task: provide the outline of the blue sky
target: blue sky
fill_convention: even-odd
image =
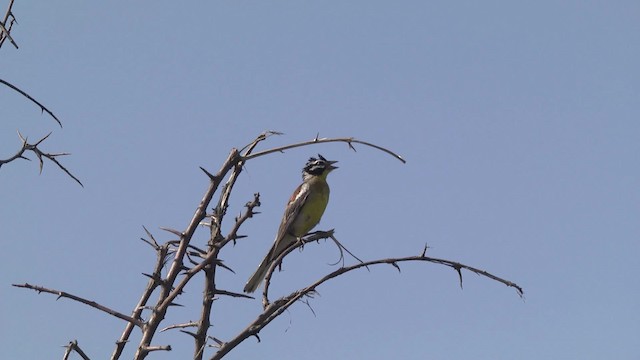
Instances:
[[[149,272],[156,256],[140,239],[145,225],[162,241],[172,238],[159,227],[185,228],[208,183],[198,166],[216,171],[232,147],[242,147],[265,129],[286,133],[262,144],[264,148],[322,137],[355,137],[392,149],[407,158],[407,165],[372,149],[359,147],[355,154],[342,144],[320,145],[265,157],[248,163],[232,199],[230,214],[238,213],[254,192],[261,192],[261,212],[242,231],[249,237],[222,255],[235,272],[220,279],[227,289],[239,291],[271,244],[287,198],[300,180],[300,170],[307,158],[317,153],[341,162],[330,178],[332,198],[319,229],[335,228],[341,242],[363,259],[418,255],[427,242],[432,256],[463,262],[514,281],[525,288],[524,302],[511,288],[468,273],[461,291],[456,272],[430,264],[406,264],[400,274],[388,265],[350,274],[318,288],[320,295],[311,301],[315,315],[303,303],[295,306],[261,333],[261,343],[249,339],[227,358],[361,359],[637,359],[640,354],[639,222],[640,198],[640,70],[640,5],[635,1],[591,2],[539,2],[232,1],[185,4],[174,2],[16,2],[13,9],[19,22],[11,33],[21,49],[5,44],[0,51],[0,77],[24,89],[57,113],[64,129],[10,89],[0,86],[0,157],[5,158],[19,148],[16,129],[33,140],[53,131],[43,150],[72,152],[63,162],[86,185],[83,189],[48,162],[39,176],[36,162],[15,162],[0,168],[0,237],[4,252],[0,282],[0,349],[6,359],[60,358],[65,344],[74,338],[95,360],[108,357],[125,324],[72,301],[10,287],[11,283],[29,282],[72,292],[129,314],[147,281],[140,273]],[[282,295],[333,270],[338,251],[323,243],[290,256],[271,291]],[[224,340],[234,335],[259,313],[260,303],[223,298],[215,304],[211,335]],[[192,342],[185,334],[166,333],[156,338],[157,345],[172,344],[173,352],[153,355],[158,359],[190,358]],[[186,307],[170,314],[166,325],[197,319],[200,292],[197,280],[181,301]],[[195,237],[204,243],[206,230]]]

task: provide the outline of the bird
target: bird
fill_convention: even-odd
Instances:
[[[292,194],[285,208],[283,217],[273,244],[271,248],[255,272],[249,279],[244,288],[244,292],[249,293],[255,292],[265,277],[270,267],[283,252],[298,241],[318,224],[328,204],[330,191],[327,181],[327,175],[338,167],[333,165],[338,161],[328,161],[322,155],[318,154],[318,158],[311,157],[302,170],[302,177],[303,181]]]

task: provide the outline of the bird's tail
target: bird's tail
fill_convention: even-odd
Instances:
[[[275,241],[272,247],[255,272],[248,280],[244,288],[244,292],[248,293],[252,293],[259,287],[261,282],[265,277],[272,263],[277,259],[280,254],[297,241],[297,237],[287,234],[286,234]]]
[[[271,260],[268,254],[261,263],[258,268],[254,273],[249,279],[246,284],[244,288],[244,293],[251,293],[255,292],[266,275],[269,268],[271,264]]]

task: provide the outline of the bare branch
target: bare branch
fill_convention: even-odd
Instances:
[[[0,159],[0,167],[5,164],[13,161],[17,159],[21,159],[30,160],[23,155],[28,149],[28,148],[33,145],[28,144],[27,140],[18,132],[18,135],[21,140],[22,144],[21,149],[12,156],[6,159]]]
[[[143,311],[147,306],[149,300],[152,294],[158,286],[163,286],[165,284],[161,274],[163,268],[166,263],[169,252],[170,254],[169,244],[165,244],[161,246],[157,243],[153,235],[144,227],[143,228],[153,243],[157,256],[157,258],[153,272],[149,277],[150,278],[144,291],[134,309],[131,316],[133,318],[140,319]],[[125,347],[134,328],[134,324],[128,323],[118,341],[116,341],[116,347],[110,359],[118,359],[121,355]],[[151,244],[148,240],[147,243]]]
[[[144,324],[140,319],[136,319],[111,309],[107,307],[97,303],[66,292],[60,291],[58,290],[45,288],[40,286],[32,285],[25,283],[23,284],[12,284],[12,286],[22,288],[31,289],[39,293],[43,292],[58,295],[58,298],[68,298],[73,300],[87,305],[133,324],[141,328],[142,328]]]
[[[268,293],[272,277],[275,269],[280,268],[283,260],[287,255],[296,249],[301,248],[307,243],[316,242],[323,239],[332,238],[334,233],[334,229],[327,231],[318,231],[308,234],[297,242],[292,244],[277,257],[267,272],[264,282],[262,305],[266,308],[269,304]],[[342,251],[342,248],[336,240],[337,247]],[[353,257],[362,263],[356,256]]]
[[[0,83],[5,85],[10,88],[19,93],[28,99],[35,104],[39,106],[42,112],[45,112],[49,114],[58,124],[62,129],[62,124],[60,120],[47,108],[42,104],[36,100],[27,93],[14,85],[2,79],[0,79]]]
[[[36,154],[39,159],[40,163],[40,171],[42,171],[43,162],[41,157],[45,157],[54,163],[70,177],[78,183],[81,187],[85,187],[80,180],[75,176],[56,159],[57,156],[70,155],[67,153],[52,154],[41,152],[36,146],[31,150]]]
[[[225,291],[221,291],[216,288],[216,278],[217,266],[222,266],[220,261],[218,255],[223,246],[228,243],[231,239],[235,240],[237,237],[237,231],[239,227],[245,220],[253,215],[253,208],[259,205],[259,194],[254,194],[254,200],[246,204],[247,209],[244,216],[236,219],[236,224],[230,236],[227,236],[226,240],[217,241],[221,238],[221,225],[227,210],[231,194],[237,180],[243,169],[244,161],[240,160],[235,164],[232,172],[224,186],[218,202],[211,217],[210,237],[207,257],[203,262],[202,270],[205,274],[202,306],[200,319],[195,333],[188,333],[193,336],[195,343],[194,359],[198,360],[202,359],[208,336],[207,333],[211,324],[211,311],[215,295],[222,294],[238,297],[242,297],[237,294]],[[272,134],[267,132],[260,135],[249,144],[242,148],[243,156],[249,155],[261,141],[262,141]],[[192,273],[196,273],[195,269]]]
[[[18,131],[18,135],[22,143],[21,149],[8,159],[0,159],[0,167],[5,164],[18,159],[30,160],[23,155],[27,151],[33,152],[39,160],[39,167],[40,173],[42,173],[43,165],[43,157],[49,160],[55,164],[82,187],[84,187],[80,180],[76,177],[56,159],[56,157],[69,155],[69,153],[46,153],[40,150],[38,146],[51,135],[51,132],[33,144],[29,144],[26,138],[24,137]]]
[[[331,263],[328,265],[336,265],[340,262],[342,262],[342,266],[344,266],[344,252],[346,252],[352,257],[361,263],[364,262],[349,250],[341,243],[337,239],[334,234],[334,229],[330,230],[326,232],[319,231],[321,232],[315,232],[320,234],[317,235],[322,237],[320,238],[324,238],[328,237],[332,239],[338,248],[340,253],[339,259],[335,263]]]
[[[463,269],[499,282],[510,287],[514,287],[521,298],[524,293],[522,288],[513,282],[503,279],[485,271],[460,263],[444,259],[434,258],[420,255],[397,258],[391,258],[369,261],[338,269],[328,274],[305,288],[300,289],[265,306],[263,313],[258,316],[254,321],[231,340],[222,344],[219,350],[211,359],[214,360],[220,359],[235,347],[243,341],[252,336],[256,336],[263,328],[276,318],[297,301],[316,292],[316,288],[331,279],[352,271],[370,266],[381,264],[390,264],[398,268],[398,263],[405,262],[413,262],[417,261],[428,262],[447,266],[452,268],[461,274],[460,270]]]
[[[8,38],[17,50],[19,48],[17,44],[11,36],[10,33],[14,23],[16,21],[12,11],[12,7],[15,0],[10,0],[8,7],[3,20],[0,23],[0,49],[7,38]],[[6,23],[9,23],[8,27],[7,27]]]
[[[239,229],[244,223],[244,222],[258,213],[254,211],[255,208],[260,206],[260,193],[255,193],[252,201],[246,203],[245,206],[246,209],[242,215],[236,219],[234,226],[224,240],[220,243],[219,247],[224,247],[228,242],[233,241],[241,237],[237,233]]]
[[[285,150],[314,144],[336,142],[344,142],[348,144],[351,149],[355,150],[352,144],[356,143],[368,146],[382,151],[394,157],[404,163],[407,161],[399,155],[392,151],[383,147],[367,142],[355,139],[356,138],[320,138],[316,137],[315,139],[308,141],[288,145],[270,149],[255,153],[251,155],[245,156],[243,158],[244,162],[245,161],[272,153],[277,152],[282,152]]]
[[[18,45],[17,44],[11,36],[10,34],[10,30],[6,28],[2,22],[0,22],[0,31],[2,34],[3,35],[0,43],[4,42],[4,38],[8,38],[14,46],[18,49]]]
[[[148,354],[150,344],[157,331],[160,324],[164,318],[169,307],[173,302],[177,296],[181,294],[183,288],[186,284],[184,280],[192,278],[193,274],[192,271],[187,271],[185,277],[179,286],[174,289],[173,286],[184,268],[184,259],[194,234],[201,221],[206,217],[206,210],[210,203],[213,196],[219,187],[222,180],[232,168],[241,160],[240,155],[237,149],[232,149],[226,160],[217,174],[210,178],[209,186],[204,195],[185,231],[181,233],[180,240],[173,256],[173,260],[161,288],[157,303],[154,307],[150,317],[147,322],[144,330],[137,350],[134,355],[134,359],[144,359]]]

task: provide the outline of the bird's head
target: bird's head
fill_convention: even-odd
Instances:
[[[322,155],[318,154],[318,158],[312,157],[310,158],[303,169],[303,179],[307,176],[319,176],[326,177],[332,171],[339,167],[332,165],[338,162],[336,161],[330,161],[325,159]]]

